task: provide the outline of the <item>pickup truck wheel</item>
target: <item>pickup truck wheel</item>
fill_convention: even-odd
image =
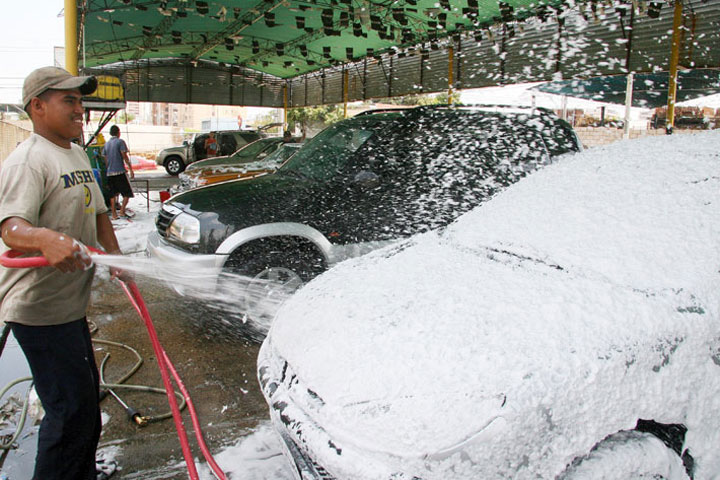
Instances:
[[[619,432],[609,436],[600,442],[586,455],[575,459],[556,480],[575,480],[612,479],[685,480],[690,479],[680,457],[676,452],[669,448],[659,438],[652,434],[635,430]]]
[[[170,156],[164,161],[164,166],[168,174],[175,176],[182,172],[185,168],[185,164],[179,156]]]
[[[325,261],[317,251],[310,244],[283,239],[279,240],[258,241],[256,244],[244,249],[241,256],[232,257],[225,266],[227,271],[242,276],[243,291],[240,298],[245,312],[249,318],[265,327],[269,327],[271,321],[281,304],[303,285],[326,269]]]

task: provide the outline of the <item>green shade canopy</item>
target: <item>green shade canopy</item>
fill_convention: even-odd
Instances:
[[[610,103],[625,104],[627,84],[627,75],[622,75],[579,80],[555,81],[534,87],[534,89],[547,93],[557,94]],[[677,102],[692,100],[704,96],[720,93],[720,69],[699,69],[678,72],[678,84],[676,98]],[[635,74],[633,82],[633,94],[632,107],[653,108],[667,106],[669,76],[667,72],[647,74]]]
[[[547,16],[563,3],[557,0],[444,0],[404,0],[398,1],[374,0],[153,0],[89,0],[81,16],[85,31],[84,56],[87,67],[145,59],[176,59],[191,62],[202,60],[245,67],[285,79],[366,57],[374,57],[392,49],[426,43],[430,49],[433,42],[457,33],[481,29],[504,20],[522,20],[531,16]]]

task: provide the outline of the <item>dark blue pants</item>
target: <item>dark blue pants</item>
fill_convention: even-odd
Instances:
[[[39,430],[38,447],[33,480],[96,480],[95,457],[101,429],[99,402],[99,377],[87,322],[83,319],[60,325],[39,327],[10,323],[13,334],[27,358],[34,380],[35,388],[45,411]]]

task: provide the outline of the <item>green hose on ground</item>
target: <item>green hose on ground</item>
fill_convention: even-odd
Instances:
[[[162,388],[139,385],[132,385],[124,383],[139,370],[143,362],[143,358],[134,348],[122,343],[99,339],[92,339],[93,344],[106,345],[125,349],[134,354],[137,359],[133,367],[114,383],[106,383],[104,377],[105,364],[109,357],[107,353],[100,365],[99,372],[101,381],[100,386],[101,390],[126,390],[143,392],[166,395],[166,391]],[[0,390],[0,401],[11,388],[23,382],[30,382],[26,392],[20,417],[13,434],[0,439],[0,450],[5,451],[17,448],[16,442],[25,425],[29,408],[29,397],[33,386],[31,377],[25,377],[14,380]],[[173,413],[169,411],[162,414],[150,416],[139,416],[135,421],[141,426],[171,418]],[[0,358],[2,355],[11,329],[6,323],[0,335]],[[183,410],[186,406],[185,397],[179,392],[174,392],[179,401],[179,409]],[[96,332],[97,328],[94,323],[90,322],[92,333]]]

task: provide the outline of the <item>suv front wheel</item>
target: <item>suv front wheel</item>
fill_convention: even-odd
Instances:
[[[164,163],[164,166],[168,174],[176,176],[180,173],[185,170],[185,165],[181,157],[175,155],[167,158]]]
[[[243,276],[238,281],[242,286],[240,301],[247,317],[260,326],[268,327],[280,305],[299,288],[326,269],[325,259],[311,243],[301,239],[286,237],[261,239],[241,248],[241,252],[232,255],[225,267],[227,273]]]

